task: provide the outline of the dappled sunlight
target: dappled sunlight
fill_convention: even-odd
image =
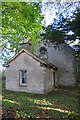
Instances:
[[[69,118],[67,117],[74,119],[72,118],[77,118],[77,120],[79,115],[80,115],[78,112],[78,104],[77,99],[78,101],[76,94],[75,96],[71,93],[76,91],[74,89],[74,91],[72,90],[68,91],[70,90],[64,90],[66,89],[62,90],[57,88],[55,88],[52,92],[47,95],[40,95],[28,93],[22,92],[17,92],[7,91],[6,89],[4,90],[2,95],[0,95],[0,97],[2,100],[2,106],[3,112],[3,116],[8,118],[9,117],[14,117],[15,119],[22,118],[22,119],[27,118],[25,119],[30,118],[52,118],[52,116],[55,118]],[[68,92],[69,91],[69,94],[64,94]]]
[[[27,97],[26,100],[30,100],[29,101],[34,103],[38,105],[47,105],[52,106],[54,104],[50,103],[52,102],[46,101],[46,99],[45,99],[40,100],[39,98],[39,100],[31,98],[32,97]]]
[[[42,105],[48,105],[52,106],[53,104],[51,102],[47,101],[44,99],[42,100],[35,100],[34,103]]]
[[[53,91],[57,91],[61,89],[59,88],[53,88]]]
[[[3,97],[0,93],[0,100],[2,100],[2,96]]]
[[[14,101],[7,99],[3,99],[3,101],[6,101],[14,104],[21,105],[21,104],[15,101]]]
[[[67,110],[62,110],[64,109],[57,108],[45,107],[39,107],[38,105],[38,108],[42,108],[44,110],[53,110],[58,111],[64,113],[68,113],[69,114],[73,113],[77,115],[79,114],[77,112],[76,114],[73,110],[72,112]]]

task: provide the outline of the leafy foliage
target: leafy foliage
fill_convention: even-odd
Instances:
[[[6,77],[6,71],[4,70],[2,70],[1,75],[3,81],[5,81]]]
[[[76,36],[77,37],[79,37],[80,39],[80,8],[76,8],[78,9],[74,12],[73,17],[73,21],[71,22],[71,26],[72,30]]]
[[[41,14],[40,15],[41,11],[40,5],[39,3],[31,2],[2,2],[2,40],[1,44],[2,50],[2,59],[7,60],[4,58],[10,58],[11,52],[15,53],[19,51],[19,44],[22,40],[23,43],[25,37],[27,37],[27,39],[32,41],[34,45],[35,43],[36,45],[37,40],[40,36],[40,31],[42,27],[41,23],[42,19]]]
[[[77,2],[72,2],[64,3],[61,5],[60,1],[58,5],[56,1],[57,6],[56,4],[55,6],[55,3],[51,4],[55,7],[58,7],[56,8],[55,9],[56,12],[55,13],[56,19],[54,16],[53,21],[53,23],[49,25],[47,25],[49,26],[45,28],[45,33],[42,34],[43,38],[42,40],[45,42],[49,42],[53,43],[56,42],[58,44],[66,42],[70,44],[75,42],[76,39],[79,39],[80,40],[80,9],[78,6],[79,3]],[[79,41],[77,45],[74,45],[75,48],[76,46],[76,56],[80,57],[79,56],[80,52],[80,41]]]
[[[78,44],[73,47],[76,47],[77,48],[76,53],[76,58],[77,56],[80,60],[80,8],[78,8],[73,15],[73,20],[74,21],[70,22],[71,26],[71,30],[73,31],[75,38],[75,39],[79,39],[79,40]]]
[[[53,25],[49,25],[45,30],[45,33],[42,33],[41,36],[43,36],[42,39],[44,42],[48,43],[48,41],[52,43],[56,42],[56,44],[64,42],[64,37],[61,31],[57,30],[53,28]]]

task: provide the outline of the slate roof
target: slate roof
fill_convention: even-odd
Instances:
[[[30,52],[25,49],[22,49],[9,60],[3,65],[6,67],[10,66],[9,65],[9,63],[10,63],[23,52],[24,52],[30,56],[34,59],[38,61],[39,63],[40,61],[41,66],[43,66],[51,68],[55,70],[57,70],[57,67],[56,67],[52,64],[48,62],[43,60],[37,56]]]

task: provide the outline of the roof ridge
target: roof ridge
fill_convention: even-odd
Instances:
[[[17,53],[10,59],[4,64],[4,66],[10,63],[23,52],[23,51],[35,59],[39,62],[48,67],[50,67],[56,70],[58,68],[56,67],[52,64],[48,62],[43,60],[43,59],[40,58],[36,55],[30,52],[23,48],[24,49],[22,49]]]

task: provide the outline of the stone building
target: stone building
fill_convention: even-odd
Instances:
[[[35,51],[35,55],[36,55],[41,58],[47,61],[52,64],[54,64],[57,68],[58,69],[57,72],[57,78],[58,82],[57,80],[58,83],[56,84],[60,85],[75,86],[76,84],[76,74],[75,76],[76,68],[76,64],[75,51],[71,47],[64,43],[65,44],[60,44],[58,48],[55,44],[47,45],[41,44],[39,48],[38,46]]]
[[[61,44],[59,47],[59,50],[57,47],[55,50],[55,45],[50,45],[50,46],[42,44],[36,48],[35,49],[34,53],[31,53],[31,44],[28,42],[26,43],[21,44],[22,50],[21,48],[20,52],[15,55],[6,63],[5,62],[6,70],[6,89],[8,90],[19,91],[23,91],[31,93],[34,93],[45,94],[53,90],[54,88],[60,86],[58,85],[74,86],[76,85],[75,68],[75,60],[74,51],[72,48],[65,44]]]

